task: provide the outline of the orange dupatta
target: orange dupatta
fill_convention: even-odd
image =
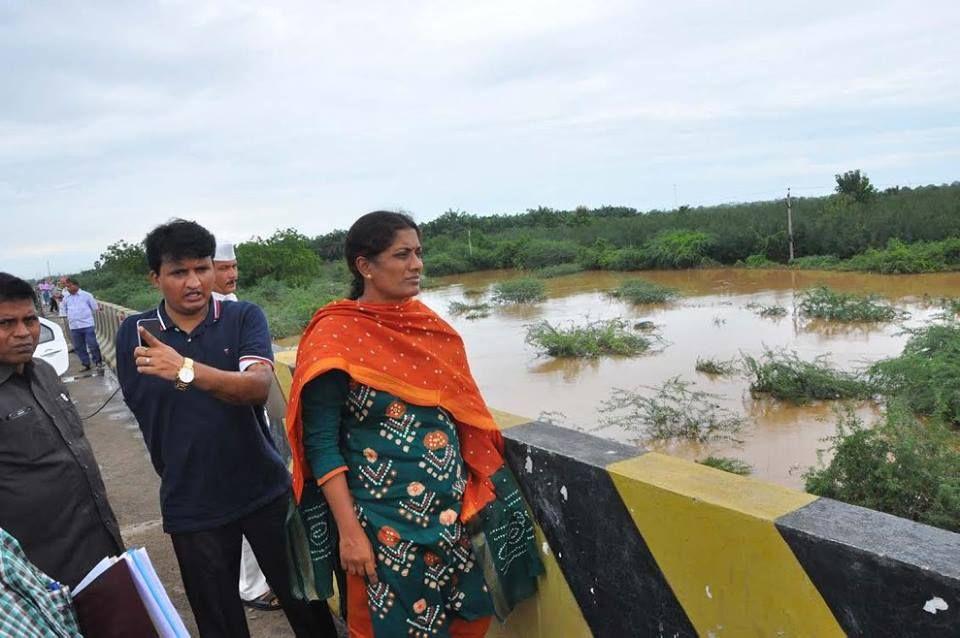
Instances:
[[[331,369],[343,370],[354,380],[394,395],[411,404],[425,406],[440,406],[453,416],[457,425],[463,460],[469,472],[460,518],[465,522],[496,497],[490,477],[504,464],[502,437],[470,372],[462,339],[452,327],[419,300],[411,299],[399,304],[364,304],[349,299],[333,302],[318,310],[305,330],[299,346],[286,417],[286,428],[293,461],[293,491],[298,503],[310,470],[304,453],[300,394],[307,383]]]

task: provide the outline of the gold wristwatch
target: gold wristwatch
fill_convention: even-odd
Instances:
[[[195,377],[194,364],[193,359],[185,357],[182,366],[179,370],[175,382],[176,389],[182,391],[186,390],[193,381]]]

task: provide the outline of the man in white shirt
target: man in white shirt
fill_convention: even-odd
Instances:
[[[67,277],[65,286],[70,294],[65,296],[62,302],[62,307],[68,323],[74,347],[74,351],[80,359],[84,371],[91,370],[91,359],[98,369],[103,367],[101,351],[96,337],[94,315],[99,309],[98,304],[91,294],[81,289],[76,279]]]
[[[279,603],[270,589],[247,539],[244,537],[242,543],[239,589],[240,596],[245,605],[256,609],[265,610],[281,609]],[[237,296],[238,266],[234,246],[230,243],[218,243],[213,261],[215,279],[212,294],[214,298],[223,301],[239,301]]]

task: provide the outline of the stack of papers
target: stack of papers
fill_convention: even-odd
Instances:
[[[119,557],[108,557],[99,562],[71,592],[83,635],[88,638],[107,638],[137,636],[165,638],[189,638],[189,634],[160,581],[145,549],[140,548],[128,550]]]

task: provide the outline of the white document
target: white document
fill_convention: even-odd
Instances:
[[[76,587],[71,590],[71,597],[75,597],[85,588],[110,567],[118,560],[116,557],[105,557],[91,569]]]
[[[166,634],[161,633],[161,637],[180,638],[189,638],[189,634],[179,614],[173,605],[154,568],[148,554],[144,548],[139,548],[134,550],[128,550],[134,561],[139,573],[145,581],[153,598],[157,603],[160,610],[163,615],[170,633]]]

